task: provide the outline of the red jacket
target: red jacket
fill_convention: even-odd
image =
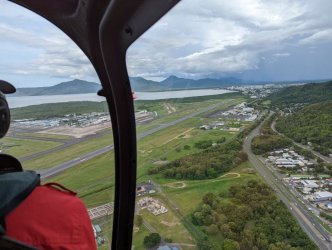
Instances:
[[[40,249],[55,250],[67,250],[71,249],[80,250],[93,250],[97,249],[91,222],[86,209],[82,201],[78,198],[74,192],[68,190],[57,184],[47,184],[43,186],[37,186],[31,194],[15,209],[6,217],[6,235],[17,240]],[[53,186],[61,187],[64,191],[54,188]]]

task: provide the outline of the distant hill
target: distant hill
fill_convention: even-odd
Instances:
[[[213,79],[208,78],[196,80],[190,79],[180,78],[175,76],[171,76],[160,82],[153,81],[149,80],[139,77],[134,77],[130,79],[132,86],[135,91],[157,91],[170,90],[183,89],[206,88],[222,88],[227,87],[233,85],[239,85],[243,83],[241,79],[230,77],[227,78]]]
[[[223,88],[231,86],[238,85],[255,84],[254,82],[246,83],[241,79],[233,77],[227,77],[216,79],[207,78],[195,80],[191,79],[181,78],[175,76],[171,76],[160,82],[145,79],[141,77],[131,77],[130,80],[133,90],[139,92],[162,91],[172,90],[189,89],[219,88]],[[101,89],[101,85],[97,83],[76,79],[71,81],[65,82],[49,87],[23,88],[18,88],[15,94],[17,96],[30,96],[53,95],[76,94],[91,93],[95,93]],[[265,84],[262,82],[256,82],[256,84]],[[281,97],[285,94],[281,93]]]
[[[159,82],[154,81],[145,79],[141,77],[134,77],[130,78],[131,83],[134,91],[161,91],[181,89],[206,88],[221,88],[229,86],[235,84],[240,84],[242,80],[235,78],[209,79],[192,80],[192,79],[179,78],[175,76],[171,76],[163,81]],[[22,88],[18,88],[15,94],[17,96],[30,96],[53,95],[75,94],[90,93],[95,93],[101,89],[101,85],[96,83],[76,79],[71,81],[65,82],[49,87]]]
[[[270,99],[273,106],[282,106],[299,103],[311,104],[325,101],[332,100],[332,80],[324,83],[312,83],[299,86],[293,86],[284,88],[279,91],[268,96],[267,99]]]
[[[91,93],[95,93],[99,90],[101,89],[101,85],[93,82],[90,82],[76,79],[71,81],[62,83],[49,87],[26,88],[18,88],[16,93],[13,95],[20,96],[31,96],[52,95],[76,94]]]

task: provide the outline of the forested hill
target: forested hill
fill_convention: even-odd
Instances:
[[[56,85],[48,87],[25,88],[18,88],[17,91],[14,95],[19,96],[32,96],[53,95],[74,94],[92,93],[96,93],[97,91],[101,89],[101,85],[93,82],[90,82],[76,79],[71,81],[67,82],[60,83]]]
[[[324,102],[307,106],[293,114],[286,117],[283,117],[278,120],[276,125],[276,129],[298,142],[304,144],[311,142],[316,150],[320,152],[325,155],[332,153],[332,100]]]
[[[301,103],[310,104],[321,102],[329,100],[332,100],[332,81],[322,83],[312,83],[299,86],[293,86],[285,88],[278,92],[271,94],[268,98],[273,106],[283,106],[291,104]]]

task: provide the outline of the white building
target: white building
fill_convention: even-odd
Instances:
[[[309,180],[302,180],[301,183],[305,188],[318,188],[319,186],[315,181]]]
[[[332,199],[332,193],[330,192],[325,191],[321,191],[319,192],[315,192],[314,195],[314,201],[324,201]]]

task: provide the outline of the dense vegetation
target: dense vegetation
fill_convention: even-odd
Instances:
[[[148,174],[162,174],[162,176],[166,178],[185,179],[197,180],[202,179],[215,178],[222,174],[227,172],[241,163],[247,161],[248,157],[246,153],[242,151],[242,147],[243,139],[255,128],[259,125],[264,118],[264,116],[257,120],[238,134],[237,137],[227,143],[214,146],[209,142],[209,143],[198,142],[194,147],[202,148],[208,145],[208,148],[198,153],[185,156],[181,158],[164,165],[152,168],[148,172]],[[215,141],[219,143],[224,142],[225,138],[221,137]]]
[[[255,154],[263,154],[268,152],[274,150],[287,147],[288,146],[292,145],[292,141],[283,136],[277,134],[270,128],[271,124],[275,118],[275,115],[273,115],[263,123],[261,128],[260,131],[260,135],[255,137],[252,142],[252,149]]]
[[[144,238],[144,242],[143,243],[146,248],[149,249],[158,245],[159,245],[159,244],[161,240],[161,236],[157,233],[152,233],[150,234]]]
[[[173,161],[168,164],[157,167],[150,169],[149,174],[154,174],[161,173],[165,178],[188,179],[200,179],[215,178],[219,175],[228,171],[239,164],[247,160],[247,154],[241,151],[242,147],[242,141],[238,139],[235,139],[226,144],[214,146],[212,148],[211,143],[209,148],[201,152],[183,157],[177,160]]]
[[[293,139],[297,142],[304,144],[311,142],[315,150],[320,152],[325,155],[332,153],[332,101],[329,101],[321,103],[307,106],[291,115],[279,119],[276,125],[276,128],[287,136]]]
[[[81,114],[95,112],[108,112],[108,108],[106,102],[91,102],[85,101],[83,102],[74,102],[62,103],[44,104],[12,109],[11,112],[12,119],[47,119],[57,117],[62,117],[67,114],[74,114],[72,113]]]
[[[291,145],[292,145],[292,141],[288,139],[279,135],[262,135],[254,138],[252,142],[252,149],[255,154],[259,155],[278,149],[285,148]]]
[[[278,92],[271,94],[268,98],[271,102],[273,106],[288,106],[292,104],[302,103],[311,104],[331,100],[332,96],[332,81],[324,83],[315,83],[307,84],[299,86],[293,86],[285,88]]]
[[[198,243],[200,250],[230,249],[235,250],[239,249],[244,250],[258,249],[263,250],[275,250],[318,249],[309,239],[299,226],[281,201],[276,198],[272,189],[265,184],[255,181],[249,181],[247,184],[232,186],[229,190],[227,197],[218,197],[211,193],[206,194],[203,198],[201,204],[191,216],[193,223],[201,228],[205,233],[207,237]]]

